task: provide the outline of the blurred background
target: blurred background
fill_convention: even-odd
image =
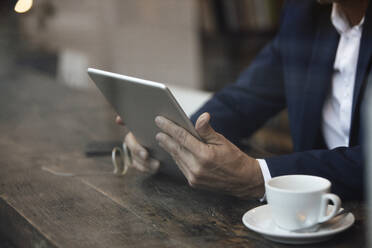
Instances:
[[[23,67],[47,75],[58,83],[82,90],[95,89],[85,72],[88,66],[192,89],[214,92],[235,81],[241,71],[248,66],[250,62],[260,50],[277,32],[283,0],[104,0],[62,0],[3,0],[0,7],[0,76],[22,73]],[[286,114],[285,112],[272,120],[248,142],[262,152],[277,153],[285,153],[291,151],[291,142],[289,138]]]
[[[61,1],[51,0],[4,0],[2,4],[1,27],[3,48],[10,56],[12,49],[18,52],[14,59],[16,63],[31,66],[49,73],[70,84],[83,86],[88,85],[85,70],[88,65],[104,69],[151,79],[158,81],[214,91],[235,80],[238,74],[250,61],[265,43],[274,35],[277,28],[282,2],[281,0],[113,0],[82,0],[78,2],[70,0]]]

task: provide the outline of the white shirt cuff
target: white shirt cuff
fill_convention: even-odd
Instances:
[[[257,159],[257,160],[259,163],[261,169],[261,173],[262,172],[265,183],[272,178],[267,165],[266,161],[263,159]]]
[[[257,159],[257,160],[259,163],[264,180],[265,183],[272,178],[266,162],[264,159]],[[264,195],[260,200],[260,202],[262,202],[266,201],[266,194],[264,194]]]

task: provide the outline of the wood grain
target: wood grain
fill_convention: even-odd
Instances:
[[[271,247],[288,247],[267,240],[245,228],[241,221],[241,216],[248,210],[261,204],[255,200],[243,200],[208,192],[193,189],[184,183],[175,181],[165,175],[160,174],[155,176],[131,171],[123,177],[113,176],[110,157],[84,157],[84,147],[90,142],[122,139],[121,129],[114,124],[114,113],[96,91],[88,92],[70,89],[49,78],[31,71],[27,71],[21,75],[11,75],[1,79],[0,88],[0,221],[0,233],[13,242],[16,247]],[[365,247],[365,204],[357,202],[350,202],[343,204],[356,215],[357,222],[351,229],[325,243],[310,245],[306,247]],[[53,172],[73,174],[76,176],[59,176]]]

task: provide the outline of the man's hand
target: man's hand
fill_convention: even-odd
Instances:
[[[163,117],[156,117],[155,122],[162,132],[157,134],[156,138],[160,146],[168,152],[173,158],[191,186],[230,194],[241,198],[250,197],[262,197],[264,194],[264,181],[260,167],[257,160],[248,156],[220,134],[214,131],[209,124],[210,116],[208,113],[203,113],[198,119],[195,126],[196,130],[205,143],[200,141],[194,137],[184,129]]]
[[[138,143],[134,135],[130,132],[125,136],[126,137],[124,141],[131,153],[132,157],[132,162],[130,166],[144,172],[149,172],[154,173],[159,169],[159,165],[160,165],[159,161],[149,157],[149,154],[145,148]],[[116,123],[120,125],[125,126],[124,122],[122,120],[118,115],[116,118]]]

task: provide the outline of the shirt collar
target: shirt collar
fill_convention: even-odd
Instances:
[[[339,34],[345,33],[351,29],[361,29],[363,25],[364,21],[365,18],[363,16],[363,18],[358,25],[351,27],[349,22],[345,14],[342,10],[337,3],[333,3],[331,16],[331,20],[333,25]]]

